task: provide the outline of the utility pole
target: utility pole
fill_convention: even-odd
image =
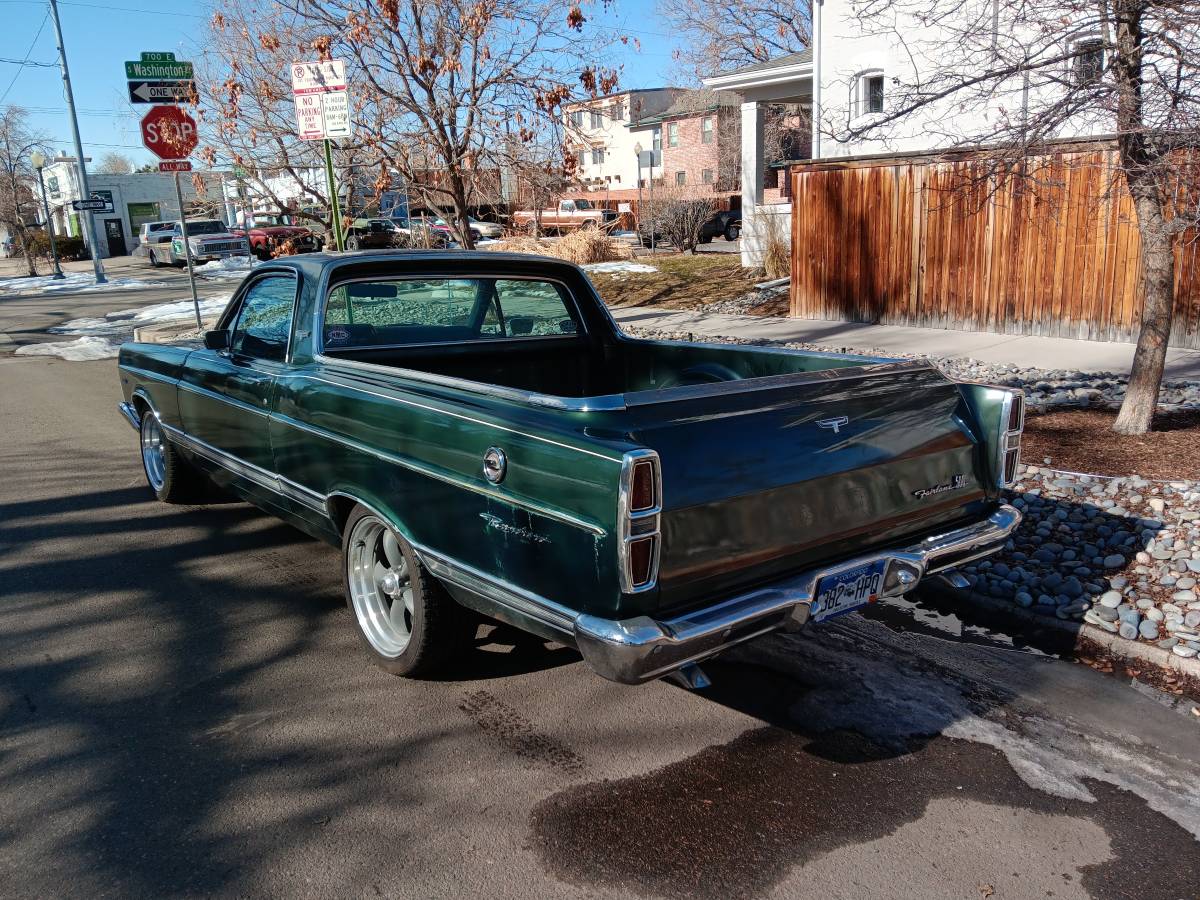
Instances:
[[[63,37],[56,0],[48,0],[55,31],[65,98],[68,107],[80,184],[81,196],[83,200],[91,200],[91,194],[88,182],[83,148],[80,136]],[[100,256],[100,252],[96,237],[94,219],[91,210],[81,210],[87,243],[91,252],[96,284],[102,284],[107,282]]]

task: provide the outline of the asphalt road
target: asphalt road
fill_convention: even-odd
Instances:
[[[811,633],[762,640],[706,668],[715,686],[695,694],[662,682],[634,689],[592,676],[574,653],[502,630],[486,633],[443,681],[406,681],[376,671],[359,650],[340,591],[337,552],[241,503],[175,508],[155,503],[144,484],[133,433],[113,408],[119,398],[113,360],[83,363],[15,356],[0,350],[0,894],[7,897],[216,895],[442,897],[1196,897],[1200,885],[1200,721],[1183,702],[1035,651],[1022,636],[1003,636],[920,605],[843,618]],[[67,318],[165,299],[147,291],[118,297],[89,295],[0,300],[0,332],[16,335]]]

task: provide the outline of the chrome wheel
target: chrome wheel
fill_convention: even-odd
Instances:
[[[140,430],[142,457],[147,480],[154,491],[158,492],[162,490],[165,480],[166,465],[165,460],[165,441],[162,429],[157,417],[152,411],[146,410],[142,416]]]
[[[407,647],[412,635],[414,600],[412,580],[406,558],[391,528],[376,516],[366,515],[355,524],[348,541],[347,568],[348,582],[353,608],[362,632],[374,649],[384,657],[397,658]]]

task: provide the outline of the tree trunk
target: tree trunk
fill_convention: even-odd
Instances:
[[[36,261],[27,230],[21,230],[19,234],[20,241],[27,266],[29,277],[35,277],[39,274],[36,265]]]
[[[1158,200],[1146,192],[1135,201],[1141,240],[1140,252],[1143,274],[1144,303],[1138,340],[1126,395],[1113,427],[1113,431],[1124,434],[1143,434],[1150,430],[1163,376],[1173,316],[1174,292],[1174,261],[1172,249],[1172,230],[1165,220]]]

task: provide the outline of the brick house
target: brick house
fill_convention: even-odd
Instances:
[[[658,182],[698,196],[737,191],[740,142],[738,133],[740,100],[736,94],[720,91],[690,90],[679,92],[669,106],[657,113],[643,117],[630,126],[639,130],[657,130],[659,134],[654,146],[661,146],[661,171],[657,174]]]

